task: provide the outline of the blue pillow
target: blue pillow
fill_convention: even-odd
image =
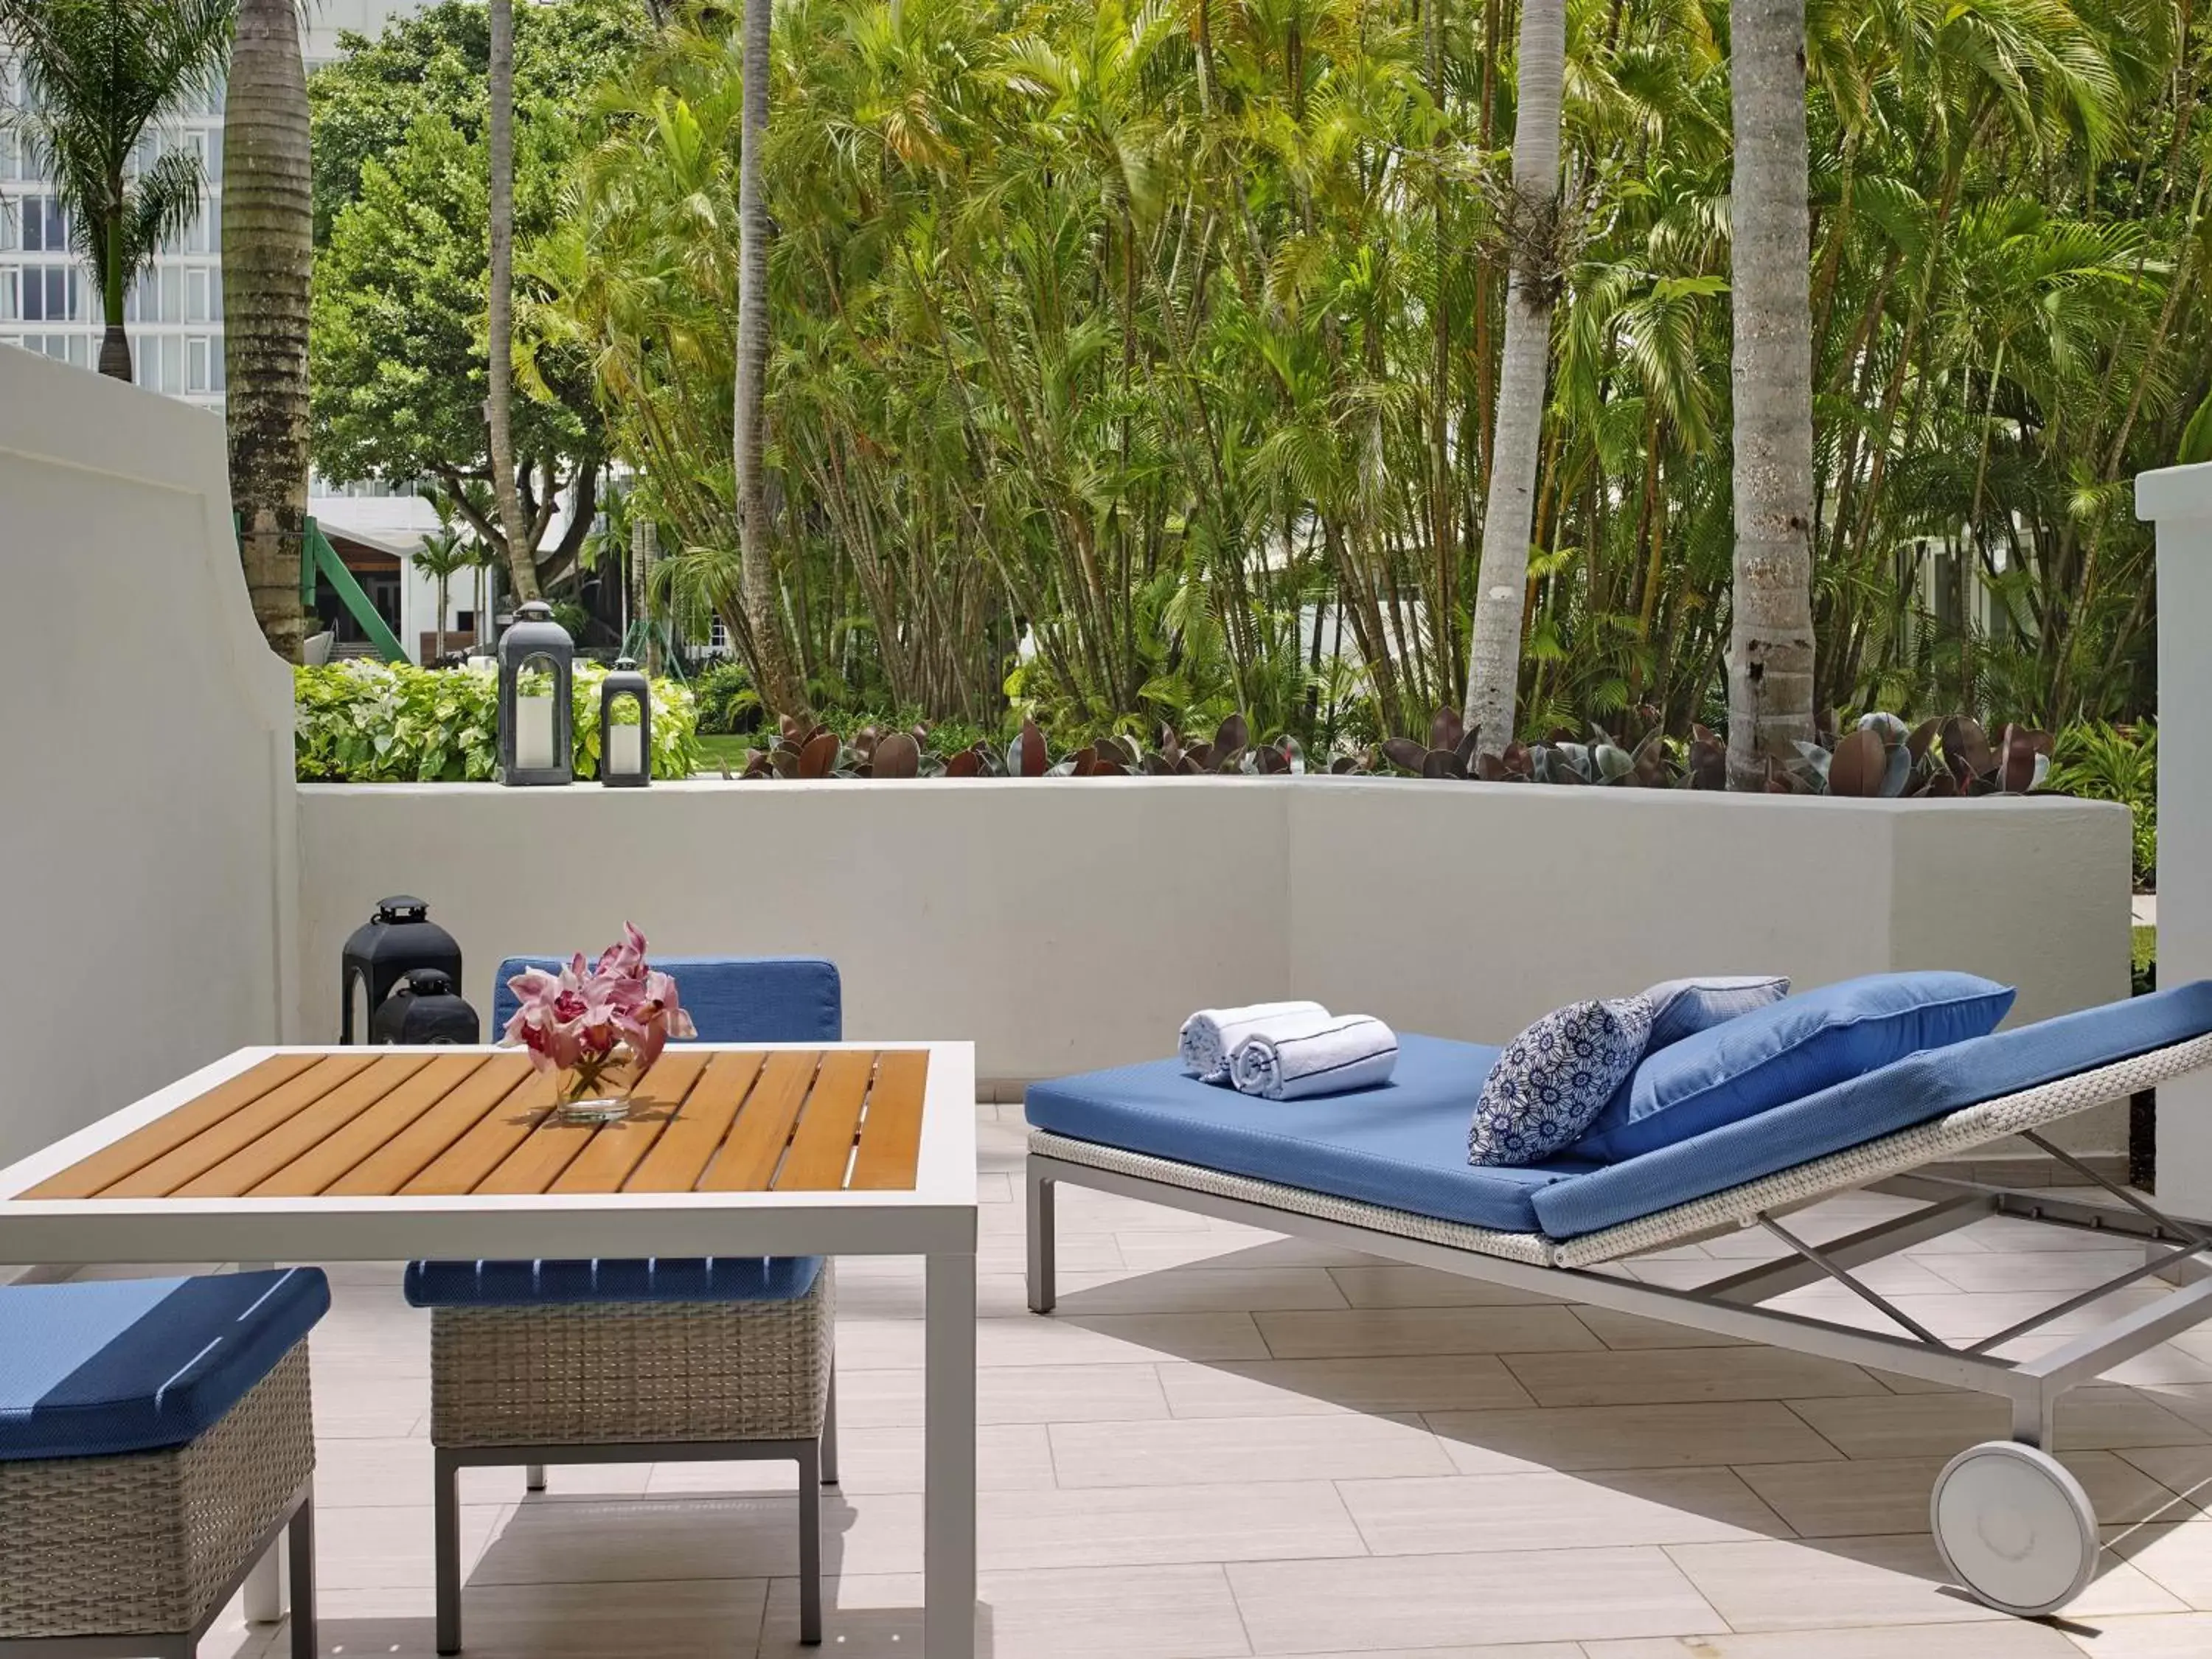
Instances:
[[[1469,1163],[1477,1165],[1525,1165],[1574,1144],[1631,1073],[1644,1052],[1650,1025],[1650,1006],[1640,996],[1614,1000],[1578,1002],[1546,1015],[1519,1034],[1499,1054],[1480,1091],[1469,1133]]]
[[[1916,1054],[1989,1034],[2010,1010],[2015,990],[1972,975],[1946,971],[1870,975],[1796,995],[1718,1024],[1651,1054],[1606,1104],[1574,1152],[1601,1162],[1618,1162],[1752,1116]]]
[[[1652,1029],[1645,1053],[1649,1054],[1724,1021],[1779,1001],[1788,994],[1791,981],[1784,975],[1685,978],[1654,985],[1641,994],[1652,1008]]]

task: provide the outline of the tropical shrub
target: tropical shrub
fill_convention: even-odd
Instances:
[[[697,708],[697,727],[702,733],[733,734],[756,730],[759,723],[762,703],[745,665],[736,659],[718,661],[694,676],[690,684]]]
[[[2157,851],[2157,750],[2155,726],[2147,722],[2131,729],[2096,723],[2070,728],[2058,737],[2051,777],[2052,787],[2087,798],[2117,801],[2130,807],[2134,819],[2134,880],[2139,891],[2155,888]]]
[[[496,678],[475,670],[439,670],[349,660],[295,670],[296,777],[302,781],[487,781],[495,778],[497,763]],[[679,683],[658,679],[653,684],[652,767],[656,778],[688,778],[700,760],[692,694]],[[574,681],[574,771],[580,779],[598,776],[599,689],[607,671],[596,664],[578,663]]]

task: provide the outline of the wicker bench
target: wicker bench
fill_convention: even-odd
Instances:
[[[0,1287],[0,1656],[46,1659],[191,1659],[200,1638],[283,1530],[290,1530],[293,1659],[316,1655],[311,1479],[314,1462],[307,1334],[330,1304],[325,1276],[312,1268],[201,1277]]]

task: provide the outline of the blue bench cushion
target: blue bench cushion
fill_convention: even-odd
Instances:
[[[1410,1034],[1401,1036],[1399,1060],[1388,1084],[1344,1095],[1280,1103],[1249,1097],[1186,1077],[1175,1061],[1152,1062],[1031,1085],[1025,1095],[1028,1122],[1049,1132],[1339,1196],[1498,1230],[1526,1233],[1538,1229],[1531,1194],[1594,1164],[1558,1161],[1524,1167],[1476,1167],[1468,1163],[1468,1132],[1477,1099],[1498,1048]]]
[[[0,1461],[37,1460],[148,1451],[187,1444],[212,1427],[303,1338],[331,1305],[327,1281],[317,1268],[295,1268],[231,1274],[0,1287]]]
[[[1389,1085],[1354,1094],[1290,1103],[1253,1099],[1183,1077],[1173,1060],[1118,1068],[1032,1086],[1026,1096],[1029,1123],[1057,1134],[1476,1226],[1567,1239],[1661,1211],[1956,1110],[2212,1031],[2212,981],[2202,981],[1922,1053],[1753,1117],[1607,1166],[1569,1156],[1522,1168],[1476,1168],[1467,1164],[1466,1128],[1494,1049],[1432,1038],[1402,1036],[1400,1067]]]
[[[599,1302],[644,1303],[794,1300],[807,1295],[819,1273],[823,1257],[690,1258],[540,1261],[418,1261],[409,1263],[403,1283],[406,1300],[416,1307],[514,1306]]]

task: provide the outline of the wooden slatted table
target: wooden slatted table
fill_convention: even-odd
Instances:
[[[611,1124],[571,1124],[554,1114],[554,1086],[515,1051],[485,1048],[242,1049],[0,1172],[0,1261],[102,1263],[888,1254],[926,1256],[925,1638],[927,1659],[971,1659],[974,1651],[975,1167],[973,1047],[965,1043],[672,1046],[634,1095],[631,1114]]]

